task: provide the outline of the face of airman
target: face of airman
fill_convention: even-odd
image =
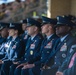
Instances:
[[[12,37],[16,35],[17,33],[18,35],[18,30],[13,29],[9,29],[9,36],[13,36]]]
[[[1,31],[1,36],[3,37],[7,37],[8,35],[8,28],[3,28]]]
[[[27,24],[23,23],[25,24],[22,24],[22,30],[25,31],[27,27]]]
[[[42,34],[46,34],[50,32],[49,31],[51,32],[53,29],[52,25],[50,24],[46,24],[41,27],[42,31]]]
[[[30,36],[35,34],[35,33],[37,29],[37,27],[35,26],[28,26],[27,29],[28,35],[30,35]]]
[[[68,26],[63,26],[65,25],[56,27],[56,34],[59,36],[63,36],[67,34],[71,28]]]

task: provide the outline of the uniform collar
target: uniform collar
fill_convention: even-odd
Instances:
[[[27,31],[24,31],[25,34],[27,34]]]
[[[36,37],[34,36],[32,36],[31,39],[32,40]]]
[[[14,41],[19,37],[17,36],[16,38],[12,38],[12,41]]]
[[[12,36],[8,36],[7,39],[8,39]]]
[[[65,35],[64,37],[60,38],[60,41],[63,42],[64,40],[69,34]]]
[[[49,35],[51,36],[47,36],[48,41],[52,36],[54,34]]]

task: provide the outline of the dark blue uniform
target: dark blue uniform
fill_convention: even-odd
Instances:
[[[76,75],[76,70],[75,72],[76,68],[76,55],[75,56],[74,60],[73,57],[74,55],[75,54],[76,54],[76,45],[75,43],[75,47],[74,47],[69,51],[71,51],[71,55],[65,60],[58,70],[58,71],[63,72],[63,75]],[[73,58],[73,62],[72,61],[73,64],[70,68],[69,65],[72,60]]]
[[[45,63],[48,58],[48,57],[51,52],[55,42],[58,37],[56,35],[52,35],[48,40],[46,37],[42,43],[41,48],[39,53],[37,54],[36,55],[33,59],[28,62],[28,63],[33,64],[34,62],[35,66],[35,67],[31,69],[27,70],[29,69],[21,70],[21,75],[26,75],[24,74],[31,75],[33,74],[36,75],[34,74],[39,75],[40,74],[40,70],[41,66]],[[15,71],[15,75],[18,73],[16,73],[17,71],[16,69]],[[41,60],[36,60],[39,59]],[[18,70],[18,72],[19,72],[19,71]]]
[[[1,74],[4,75],[8,75],[9,73],[9,69],[10,67],[13,63],[13,61],[19,61],[17,60],[21,59],[22,55],[23,57],[24,51],[24,44],[22,40],[21,41],[20,37],[18,37],[14,40],[10,41],[7,47],[9,48],[6,48],[6,51],[7,53],[3,59],[1,59],[5,62],[2,64],[1,70]]]
[[[42,67],[48,59],[49,56],[52,51],[53,48],[55,43],[58,38],[56,35],[52,35],[48,40],[46,39],[45,38],[41,46],[40,55],[40,60],[36,62],[32,62],[35,64],[35,67],[31,69],[29,69],[29,75],[31,75],[31,72],[33,75],[37,74],[35,75],[39,75],[41,71],[40,68],[42,68]],[[23,72],[22,75],[24,75]]]
[[[71,54],[70,51],[69,51],[72,45],[75,44],[75,38],[71,37],[73,36],[68,35],[64,40],[64,41],[59,43],[59,45],[55,48],[57,49],[53,49],[52,54],[50,54],[50,56],[47,62],[46,63],[47,66],[49,64],[50,65],[50,69],[44,69],[46,70],[42,71],[42,75],[46,75],[48,72],[49,74],[50,75],[50,74],[55,75],[56,71],[58,70],[59,66],[61,66],[64,60]],[[54,58],[54,63],[53,64],[51,63],[52,59],[53,56]],[[71,40],[70,41],[70,39],[71,39]]]
[[[24,32],[21,36],[21,37],[23,40],[26,48],[27,39],[28,41],[29,35],[27,33],[26,31],[26,33]]]
[[[6,53],[6,44],[10,42],[7,42],[11,40],[11,38],[7,39],[5,42],[4,41],[0,47],[0,60],[5,57]],[[0,70],[1,68],[1,63],[0,65]]]
[[[4,56],[4,55],[3,51],[4,53],[4,50],[2,50],[5,42],[6,42],[6,38],[4,38],[0,37],[0,58],[1,60]],[[2,53],[3,53],[3,54],[2,54]]]
[[[5,43],[7,38],[4,38],[0,36],[0,46],[4,41]]]
[[[29,38],[26,45],[25,53],[24,57],[22,61],[19,61],[19,63],[25,63],[30,61],[34,59],[38,54],[39,53],[42,41],[42,39],[43,39],[41,34],[37,34],[31,41],[31,37],[29,37]],[[15,75],[16,75],[18,75],[16,74],[21,75],[21,70],[20,72],[21,68],[21,67],[17,69],[14,68],[18,65],[12,65],[10,69],[10,75],[14,75],[13,72],[14,74],[14,69],[15,71]],[[38,58],[37,58],[36,61],[40,59]]]
[[[50,69],[44,69],[46,70],[42,71],[42,75],[47,75],[48,72],[49,74],[50,75],[50,74],[55,75],[57,70],[58,70],[59,66],[61,66],[64,60],[70,55],[70,51],[69,51],[72,45],[76,43],[75,40],[75,36],[74,38],[71,34],[70,35],[68,31],[68,34],[67,34],[61,39],[60,37],[60,42],[56,48],[54,48],[50,56],[48,62],[47,60],[46,65],[51,64],[51,59],[53,55],[54,59],[54,63],[50,66]],[[60,17],[58,17],[58,25],[55,26],[60,26],[64,25],[62,26],[68,25],[69,27],[73,25],[74,24],[64,18]],[[62,41],[62,39],[63,39],[63,40]],[[54,57],[54,55],[55,55],[55,56]]]
[[[8,23],[2,23],[1,21],[0,26],[1,35],[0,38],[0,58],[1,60],[4,56],[5,55],[4,46],[7,41],[8,32],[6,32],[6,36],[4,33],[1,33],[5,30],[3,30],[4,28],[7,29],[7,28],[9,24],[10,23],[6,24]]]
[[[29,35],[27,33],[26,27],[24,31],[24,32],[21,36],[21,37],[23,40],[26,48],[27,39],[28,41]],[[25,19],[23,20],[22,21],[22,26],[24,23],[24,26],[27,26],[27,20]]]
[[[5,40],[0,47],[0,59],[1,59],[5,56],[6,52],[6,44],[9,43],[10,39],[11,41],[11,37],[6,39]]]
[[[26,47],[25,52],[24,61],[21,62],[28,62],[37,56],[38,52],[39,53],[42,40],[43,39],[41,34],[37,34],[33,39],[32,41],[30,36],[30,39],[29,37]]]

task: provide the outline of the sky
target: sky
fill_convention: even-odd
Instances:
[[[15,1],[16,0],[0,0],[0,4],[5,3],[7,3]],[[22,0],[20,1],[24,1],[26,0]]]
[[[16,0],[0,0],[0,4],[5,3],[7,3],[15,1]],[[20,1],[24,1],[26,0],[22,0]]]
[[[16,0],[0,0],[0,4],[5,3],[7,3],[15,1]]]

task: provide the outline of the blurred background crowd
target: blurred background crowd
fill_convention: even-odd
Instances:
[[[3,22],[1,21],[6,22],[20,22],[20,20],[22,20],[28,17],[33,17],[38,18],[42,15],[46,15],[46,11],[47,7],[46,4],[46,0],[45,1],[43,0],[26,0],[22,1],[20,0],[16,0],[11,2],[6,3],[2,3],[0,6],[0,21]]]

